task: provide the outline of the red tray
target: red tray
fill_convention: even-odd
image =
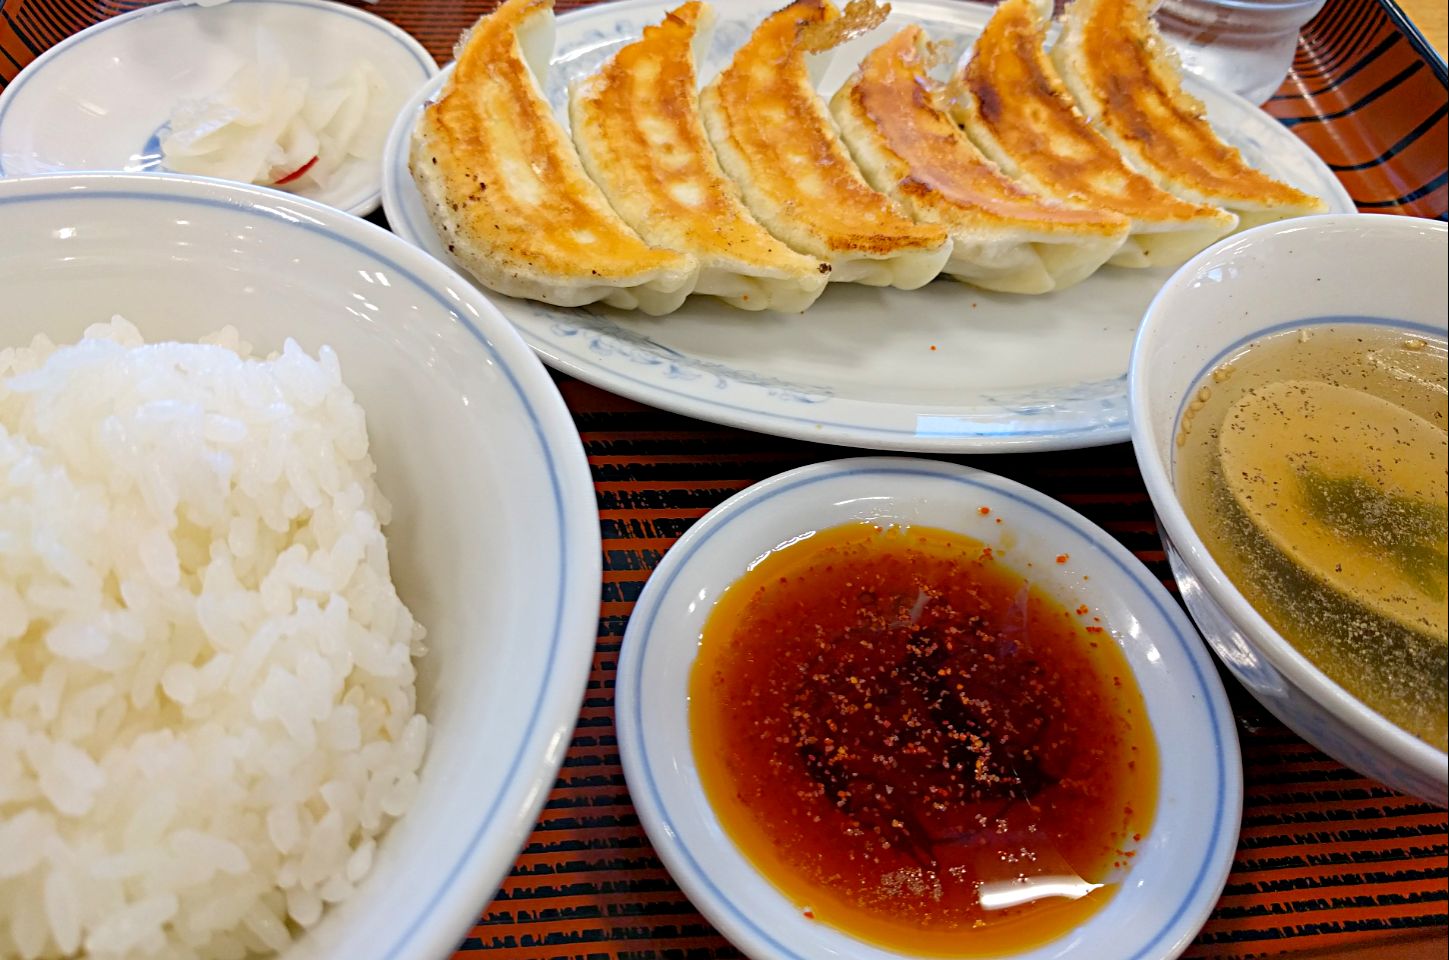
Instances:
[[[573,742],[537,827],[495,900],[486,906],[454,957],[522,960],[710,960],[740,955],[703,919],[670,879],[639,824],[620,767],[613,717],[613,679],[625,623],[651,569],[689,524],[732,493],[789,467],[852,454],[847,450],[761,436],[661,413],[560,376],[559,383],[588,449],[600,508],[604,556],[603,600],[593,672]],[[1240,843],[1224,895],[1186,956],[1247,958],[1274,955],[1444,958],[1449,917],[1449,822],[1444,811],[1395,793],[1331,761],[1285,729],[1225,677],[1239,723],[1246,788]],[[1337,173],[1361,210],[1445,219],[1449,198],[1449,113],[1444,66],[1394,5],[1379,0],[1331,0],[1302,36],[1292,74],[1265,108],[1314,148]],[[1015,478],[1072,506],[1115,535],[1173,590],[1148,499],[1128,446],[1078,452],[957,459]],[[97,20],[148,4],[131,0],[0,0],[0,88],[44,49]],[[369,8],[409,30],[443,63],[462,29],[495,4],[476,0],[384,0]],[[560,12],[584,3],[558,0]]]

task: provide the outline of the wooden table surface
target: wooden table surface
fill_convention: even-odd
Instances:
[[[1442,57],[1446,56],[1446,45],[1449,45],[1449,8],[1443,0],[1397,0],[1399,6],[1435,49]]]

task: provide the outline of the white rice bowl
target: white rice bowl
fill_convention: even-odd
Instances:
[[[559,770],[595,655],[600,583],[599,518],[578,429],[543,366],[487,299],[445,266],[370,224],[287,194],[235,184],[158,175],[67,174],[0,180],[0,348],[26,349],[40,333],[56,344],[75,344],[89,328],[119,313],[140,328],[148,342],[195,343],[230,325],[260,358],[283,351],[289,339],[326,372],[325,346],[333,349],[346,385],[364,412],[376,485],[392,506],[386,548],[395,591],[427,633],[425,655],[413,658],[417,711],[427,718],[427,736],[410,810],[383,827],[368,870],[345,900],[325,905],[315,926],[305,928],[290,917],[284,960],[437,960],[455,949],[517,859]],[[214,844],[208,853],[189,852],[184,870],[210,857],[216,890],[240,878],[223,870],[239,862]],[[231,764],[237,776],[216,792],[233,798],[249,790],[237,758],[205,750],[205,764]],[[194,680],[198,703],[209,679],[179,671],[169,679],[180,697]],[[412,786],[403,772],[388,804],[397,810]],[[146,910],[165,912],[168,880],[156,874],[160,899]],[[19,813],[21,801],[0,800],[0,823]],[[327,763],[377,760],[317,750]],[[342,458],[366,474],[352,447]],[[84,849],[78,868],[90,869],[94,851]],[[360,830],[348,838],[354,851],[364,846]],[[14,687],[0,691],[2,714]],[[331,807],[315,806],[319,824]],[[284,842],[290,825],[277,815]],[[266,724],[286,729],[281,714]],[[112,948],[128,936],[117,928]],[[40,807],[38,792],[23,804]]]
[[[0,349],[0,760],[0,940],[0,956],[183,957],[233,958],[285,949],[294,930],[315,926],[325,904],[343,901],[370,871],[378,837],[413,801],[426,740],[427,722],[416,710],[414,663],[424,632],[393,589],[383,531],[391,508],[376,488],[363,411],[343,382],[336,354],[325,346],[314,359],[289,340],[275,358],[254,359],[231,327],[206,344],[144,344],[136,327],[119,318],[91,328],[77,345],[56,347],[40,336],[30,349]]]

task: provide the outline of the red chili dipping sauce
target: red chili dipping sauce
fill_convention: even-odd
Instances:
[[[1076,927],[1104,905],[1153,819],[1158,785],[1157,751],[1142,698],[1118,645],[1083,605],[1068,610],[969,537],[934,529],[852,524],[819,532],[771,554],[725,591],[707,623],[690,680],[690,721],[694,754],[707,797],[738,848],[806,915],[868,942],[913,954],[975,956],[1027,950]]]

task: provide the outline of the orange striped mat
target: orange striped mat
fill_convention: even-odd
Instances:
[[[851,452],[744,433],[661,413],[561,377],[561,388],[586,443],[600,506],[604,556],[604,589],[594,667],[572,746],[538,824],[503,887],[458,948],[457,958],[528,960],[705,960],[740,956],[693,908],[665,871],[638,822],[621,772],[613,720],[613,680],[626,620],[651,569],[678,536],[707,510],[741,488],[785,469]],[[1242,958],[1278,955],[1443,958],[1449,921],[1449,824],[1443,811],[1394,793],[1333,762],[1284,729],[1229,680],[1243,748],[1246,788],[1241,840],[1224,895],[1187,957]],[[1266,107],[1329,162],[1362,210],[1445,218],[1449,200],[1445,69],[1387,1],[1331,0],[1300,42],[1293,73]],[[1142,483],[1128,447],[975,460],[975,465],[1015,478],[1071,505],[1115,535],[1173,589]],[[145,5],[134,0],[0,0],[0,87],[49,46],[96,20]],[[443,62],[462,28],[493,5],[479,0],[382,0],[370,9],[410,30]],[[560,11],[582,4],[559,0]]]

